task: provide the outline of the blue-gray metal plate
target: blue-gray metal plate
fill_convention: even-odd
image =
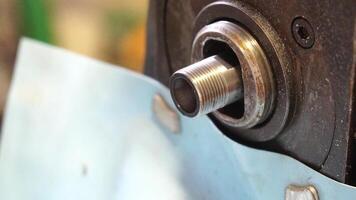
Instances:
[[[16,68],[6,109],[6,114],[2,134],[0,158],[0,199],[9,200],[60,200],[78,199],[163,200],[199,199],[212,200],[284,199],[286,187],[290,184],[303,185],[314,185],[317,189],[321,200],[333,200],[356,199],[356,188],[333,181],[292,158],[275,153],[253,149],[234,142],[223,135],[206,116],[191,120],[180,115],[181,129],[180,133],[173,133],[159,125],[152,109],[152,100],[154,95],[159,94],[172,106],[167,89],[157,82],[144,76],[54,47],[24,39],[19,50]]]

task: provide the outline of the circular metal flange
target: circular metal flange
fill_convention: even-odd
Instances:
[[[255,38],[265,54],[270,64],[274,79],[276,92],[275,93],[275,105],[272,110],[267,111],[271,112],[270,116],[261,124],[249,129],[243,128],[232,123],[226,123],[227,121],[232,122],[237,120],[232,116],[224,115],[225,120],[221,120],[221,116],[215,114],[211,116],[217,126],[221,128],[225,134],[234,139],[238,139],[253,142],[263,142],[268,141],[274,138],[283,130],[290,119],[293,113],[295,102],[294,86],[297,85],[293,77],[292,73],[298,76],[299,71],[294,69],[287,50],[277,33],[264,17],[256,10],[247,5],[237,1],[219,1],[209,4],[200,11],[195,20],[194,30],[195,36],[205,26],[221,20],[229,21],[242,26]]]
[[[204,48],[209,41],[218,41],[227,44],[237,56],[238,62],[242,72],[244,95],[243,115],[239,118],[231,117],[218,110],[212,114],[221,122],[230,126],[244,128],[250,128],[264,121],[269,115],[273,107],[273,102],[275,91],[273,77],[269,63],[261,47],[251,34],[241,27],[231,22],[225,21],[218,21],[203,27],[197,34],[194,40],[192,50],[192,62],[194,63],[204,59],[208,55],[204,55]]]

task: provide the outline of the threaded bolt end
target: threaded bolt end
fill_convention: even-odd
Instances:
[[[188,66],[175,72],[170,79],[170,88],[173,99],[178,109],[185,115],[191,117],[206,114],[221,108],[239,99],[243,96],[242,89],[241,72],[236,68],[226,62],[218,56],[212,56],[210,57]]]

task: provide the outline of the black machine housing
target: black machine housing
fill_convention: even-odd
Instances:
[[[257,148],[286,154],[306,164],[323,174],[341,182],[355,185],[356,163],[355,139],[356,123],[355,105],[356,91],[355,81],[356,55],[356,27],[355,23],[356,7],[354,0],[331,1],[309,0],[277,0],[272,2],[265,0],[242,0],[236,1],[216,0],[151,0],[149,11],[145,73],[167,85],[169,78],[174,71],[191,64],[190,57],[193,38],[199,28],[205,25],[221,19],[234,21],[245,27],[255,36],[265,49],[274,68],[278,95],[283,93],[276,103],[276,108],[270,119],[252,130],[243,130],[231,128],[211,117],[214,122],[222,131],[226,135],[237,142]],[[262,18],[268,22],[268,27],[258,27],[260,23],[252,24],[248,18],[255,19]],[[271,49],[277,50],[283,49],[283,55],[274,55]],[[288,76],[284,76],[278,69],[287,72]],[[269,28],[275,36],[269,38]],[[267,30],[266,37],[259,30]],[[277,62],[282,56],[285,62]],[[262,138],[268,133],[272,137]],[[284,123],[272,123],[273,120]],[[278,112],[283,108],[285,112]]]

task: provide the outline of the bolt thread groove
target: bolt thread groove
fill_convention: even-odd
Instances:
[[[198,103],[196,115],[206,114],[221,108],[230,103],[236,100],[239,96],[237,90],[241,90],[240,85],[234,85],[232,86],[230,85],[238,82],[235,80],[231,80],[230,81],[231,77],[238,79],[239,77],[236,69],[231,66],[224,61],[218,56],[212,56],[182,69],[177,71],[172,77],[179,75],[185,77],[185,78],[195,90],[195,97],[198,101]]]

